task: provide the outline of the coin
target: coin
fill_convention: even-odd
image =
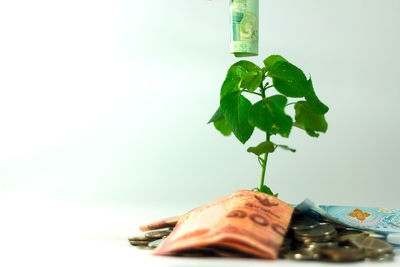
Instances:
[[[327,248],[338,247],[338,242],[332,241],[334,242],[312,242],[305,244],[303,244],[303,248],[310,249],[318,250],[323,248]]]
[[[393,252],[393,246],[385,241],[368,236],[364,236],[360,235],[359,236],[351,237],[347,240],[354,246],[365,250],[367,255],[370,256],[375,256],[380,254],[391,253]]]
[[[145,233],[145,237],[149,238],[156,239],[168,236],[171,232],[170,230],[157,230],[155,231],[150,231]]]
[[[345,230],[338,233],[338,239],[340,242],[344,242],[349,240],[351,238],[357,237],[361,236],[364,237],[369,235],[369,233],[366,233],[358,231],[349,230]]]
[[[372,257],[368,256],[366,259],[366,261],[376,261],[380,262],[385,261],[392,261],[394,258],[395,254],[393,253],[385,253],[376,257]]]
[[[342,262],[347,262],[360,261],[366,258],[365,257],[364,251],[358,248],[349,248],[337,247],[335,248],[324,248],[319,250],[319,252],[324,259],[329,261]]]
[[[128,238],[129,241],[145,241],[154,240],[154,238],[152,238],[145,236],[138,236],[134,237]]]
[[[284,259],[299,260],[315,260],[319,259],[319,254],[311,250],[301,249],[297,250],[291,251],[287,253],[282,254]]]
[[[382,240],[373,237],[381,238],[383,236],[372,232],[363,231],[348,227],[326,220],[315,219],[301,212],[296,212],[292,217],[292,221],[282,243],[279,252],[279,258],[290,259],[300,261],[322,261],[345,262],[360,261],[365,259],[367,261],[389,261],[393,259],[395,255],[393,246]],[[198,247],[174,253],[175,256],[190,257],[253,257],[244,252],[221,245],[212,245],[214,246]],[[145,232],[143,236],[138,236],[129,238],[130,243],[138,249],[151,250],[157,247],[173,230],[172,224],[170,228],[159,229]],[[158,227],[162,224],[165,226],[166,220],[151,224],[146,228],[153,228]]]
[[[153,241],[152,241],[149,243],[148,244],[149,247],[154,248],[158,247],[159,245],[165,238],[159,238],[161,239],[157,239]]]
[[[294,236],[296,240],[303,241],[304,243],[317,242],[324,242],[329,241],[336,237],[337,233],[335,229],[332,225],[328,224],[324,225],[320,225],[313,229],[307,230],[295,230],[294,232]]]
[[[130,241],[130,244],[133,246],[147,246],[150,241],[151,240],[143,241],[134,240]]]
[[[320,222],[314,219],[309,216],[304,216],[295,221],[290,225],[291,229],[296,230],[308,230],[313,229],[320,225]]]

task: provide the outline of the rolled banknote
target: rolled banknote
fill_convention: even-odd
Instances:
[[[230,51],[237,57],[258,56],[258,47],[259,25],[259,0],[230,0],[231,20],[231,44]]]
[[[180,217],[179,221],[172,232],[157,248],[153,253],[156,255],[166,255],[181,251],[215,245],[229,247],[243,252],[255,256],[268,259],[276,259],[290,220],[293,210],[292,206],[274,197],[263,193],[246,190],[241,190],[234,193],[216,200],[210,203],[195,209]]]
[[[393,244],[400,244],[400,209],[394,208],[380,208],[368,207],[346,206],[337,206],[317,205],[309,199],[305,199],[302,203],[296,205],[296,210],[297,209],[315,216],[328,219],[335,222],[354,228],[362,230],[367,230],[382,234],[383,234],[387,237],[387,241]]]

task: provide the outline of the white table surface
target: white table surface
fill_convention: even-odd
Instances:
[[[13,192],[0,196],[1,219],[0,224],[0,266],[116,266],[169,266],[173,267],[188,266],[215,266],[219,267],[238,266],[307,266],[311,265],[318,266],[324,265],[329,266],[363,265],[368,266],[400,266],[400,255],[396,257],[394,261],[386,263],[363,263],[335,264],[316,262],[298,262],[282,260],[272,261],[257,259],[196,258],[159,257],[151,255],[149,251],[140,250],[130,246],[127,237],[138,234],[137,225],[161,218],[157,214],[168,215],[175,215],[159,205],[145,208],[141,205],[123,208],[110,206],[86,205],[76,202],[55,200],[51,198]]]

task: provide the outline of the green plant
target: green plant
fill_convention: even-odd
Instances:
[[[254,147],[249,147],[247,151],[256,155],[262,168],[260,187],[253,189],[275,196],[269,187],[264,184],[268,155],[279,148],[293,152],[297,151],[285,145],[276,144],[271,141],[271,137],[278,134],[287,138],[293,126],[300,128],[313,137],[318,137],[320,132],[325,133],[328,126],[323,114],[328,112],[329,108],[319,100],[315,93],[311,77],[307,79],[304,72],[279,55],[272,55],[264,60],[264,67],[260,68],[252,62],[243,60],[232,65],[229,69],[220,91],[220,106],[208,123],[213,123],[216,129],[226,137],[233,133],[241,143],[245,144],[253,133],[255,127],[266,133],[266,140]],[[253,104],[245,97],[243,93],[253,94],[259,96],[261,100]],[[295,115],[294,120],[285,113],[285,108],[290,105],[294,105]],[[279,94],[266,97],[273,86]],[[288,103],[288,97],[301,100]]]

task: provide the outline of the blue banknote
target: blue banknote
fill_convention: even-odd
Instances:
[[[307,199],[294,207],[299,210],[321,218],[325,218],[330,220],[353,228],[370,231],[385,235],[387,240],[388,241],[394,244],[400,244],[400,209],[396,208],[383,208],[367,207],[345,206],[338,206],[318,205],[308,199]]]

